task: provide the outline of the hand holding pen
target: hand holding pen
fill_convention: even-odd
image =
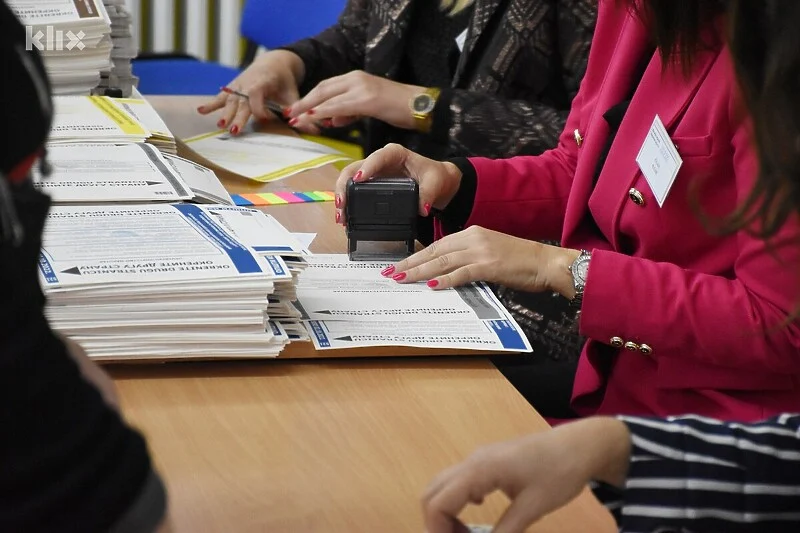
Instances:
[[[297,120],[288,118],[289,114],[289,108],[281,106],[279,103],[271,100],[266,100],[264,103],[265,108],[270,111],[283,122],[291,126],[295,126]],[[229,95],[233,95],[246,100],[249,102],[249,96],[243,93],[229,87],[223,87],[219,90],[224,93]],[[317,128],[330,127],[323,122],[322,123],[316,122],[314,124]],[[235,135],[239,132],[238,128],[234,126],[230,133]]]

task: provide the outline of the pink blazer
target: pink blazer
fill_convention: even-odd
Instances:
[[[744,233],[716,237],[703,227],[690,202],[693,189],[702,208],[713,216],[729,214],[750,192],[757,174],[757,162],[746,123],[738,112],[733,68],[727,49],[702,53],[688,78],[671,66],[665,72],[658,53],[651,59],[595,186],[593,177],[609,131],[602,114],[628,96],[637,68],[648,49],[645,27],[611,0],[601,0],[598,23],[586,74],[557,147],[542,155],[501,160],[471,159],[479,177],[476,199],[468,225],[479,225],[530,239],[561,238],[564,247],[593,250],[580,323],[581,333],[590,339],[581,356],[573,390],[573,406],[584,414],[619,413],[661,415],[693,413],[729,419],[754,420],[779,412],[800,410],[800,323],[782,324],[800,301],[800,224],[794,218],[769,245]],[[660,116],[684,162],[663,207],[659,206],[635,159],[656,114]]]

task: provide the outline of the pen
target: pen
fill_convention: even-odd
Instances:
[[[286,118],[284,115],[284,107],[277,103],[273,101],[267,100],[265,103],[265,107],[269,110],[275,114],[282,120],[286,123]],[[249,100],[249,96],[246,94],[235,90],[228,87],[221,87],[221,92],[238,96]]]

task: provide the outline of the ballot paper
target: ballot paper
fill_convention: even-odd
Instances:
[[[216,205],[206,207],[205,212],[215,218],[217,222],[237,237],[239,241],[248,246],[260,254],[299,258],[309,254],[305,246],[273,217],[258,210],[244,207]]]
[[[215,173],[210,169],[198,164],[175,155],[168,154],[164,154],[165,159],[171,167],[181,178],[191,190],[194,195],[193,201],[197,203],[207,203],[233,205],[233,200]]]
[[[193,199],[194,195],[182,178],[153,146],[139,143],[121,145],[99,144],[82,144],[52,145],[48,147],[48,160],[53,172],[44,178],[37,168],[33,175],[35,187],[50,196],[55,203],[167,202]]]
[[[77,94],[88,95],[101,81],[101,70],[110,69],[112,52],[111,21],[102,0],[6,0],[9,7],[26,26],[30,47],[38,50],[42,57],[55,94]]]
[[[348,159],[346,155],[324,145],[295,137],[249,131],[237,136],[232,136],[226,131],[217,131],[184,140],[186,147],[194,153],[191,158],[213,169],[222,169],[238,177],[261,182],[268,182],[280,179],[333,162]]]
[[[401,284],[381,276],[380,271],[390,264],[349,261],[345,255],[316,255],[305,258],[307,265],[297,286],[298,301],[294,304],[300,311],[308,332],[316,347],[321,350],[374,346],[404,346],[495,351],[530,352],[531,347],[520,327],[485,284],[473,284],[455,289],[432,291],[424,284]]]
[[[294,308],[284,298],[293,296],[297,273],[278,255],[268,255],[245,244],[246,239],[261,246],[296,247],[290,233],[261,212],[223,205],[153,204],[129,205],[55,206],[48,215],[39,262],[40,281],[47,296],[46,315],[55,330],[82,344],[91,358],[110,360],[247,358],[276,357],[288,342],[304,339],[300,321],[286,313],[273,319],[268,315],[272,302],[277,310]]]
[[[132,88],[131,98],[107,98],[107,101],[124,113],[139,121],[151,134],[145,141],[155,146],[162,152],[169,154],[176,154],[177,150],[175,137],[170,130],[164,121],[152,105],[140,94],[136,88]]]
[[[49,142],[55,144],[97,142],[112,144],[134,142],[143,142],[151,136],[150,131],[137,119],[110,102],[108,98],[96,96],[55,96],[54,101],[54,119],[50,134]]]
[[[267,280],[290,278],[286,265],[275,264],[237,240],[232,233],[216,221],[219,217],[209,213],[210,207],[185,204],[171,205],[97,206],[55,206],[48,215],[39,264],[42,281],[47,289],[103,283],[173,281],[214,278],[260,276]]]

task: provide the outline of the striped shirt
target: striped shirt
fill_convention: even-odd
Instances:
[[[619,417],[629,428],[632,438],[631,460],[626,485],[621,490],[598,482],[592,485],[595,495],[613,512],[621,533],[710,532],[764,532],[775,533],[800,531],[800,415],[785,414],[775,418],[754,424],[724,422],[697,416],[670,417],[666,419]]]

